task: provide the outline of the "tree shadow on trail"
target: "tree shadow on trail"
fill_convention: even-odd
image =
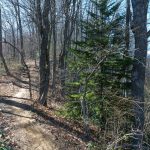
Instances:
[[[35,118],[21,115],[11,112],[12,111],[1,110],[1,112],[5,114],[9,114],[15,116],[21,117],[22,118],[35,119]]]
[[[7,98],[12,99],[16,99],[20,100],[19,99],[21,100],[32,101],[30,102],[34,101],[28,98],[19,97],[11,96],[5,96],[1,95],[3,96],[0,95],[0,98],[5,98],[9,99]]]
[[[48,124],[55,127],[64,129],[67,132],[69,132],[78,138],[85,142],[91,141],[96,142],[95,139],[91,138],[93,137],[86,138],[86,135],[84,133],[74,129],[74,128],[70,126],[66,123],[59,121],[61,120],[56,119],[53,117],[49,116],[44,112],[40,110],[33,108],[34,107],[26,104],[25,104],[17,102],[13,100],[8,99],[1,97],[0,98],[0,103],[2,103],[8,105],[17,107],[27,111],[33,111],[31,112],[35,113],[46,120],[48,120],[48,121],[47,125]]]

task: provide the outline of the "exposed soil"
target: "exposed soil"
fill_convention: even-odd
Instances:
[[[0,83],[0,130],[7,131],[7,137],[3,137],[6,142],[8,138],[13,149],[18,150],[82,150],[87,149],[86,147],[87,141],[82,138],[82,134],[79,130],[75,130],[73,126],[71,126],[61,119],[56,116],[53,111],[48,108],[35,108],[30,104],[33,104],[29,97],[29,93],[28,89],[18,87],[8,82],[7,76],[1,77],[0,81],[6,81]],[[34,94],[36,95],[36,91]]]
[[[12,117],[14,118],[12,124],[14,128],[13,134],[16,135],[13,137],[15,141],[17,141],[18,146],[23,150],[52,150],[57,149],[51,139],[53,139],[53,137],[52,135],[48,133],[48,134],[44,131],[43,127],[37,124],[35,119],[33,117],[33,113],[29,111],[24,110],[18,107],[12,106],[10,108],[3,112],[9,111],[7,112],[10,113],[15,116]],[[12,99],[15,101],[19,103],[20,103],[24,102],[20,99],[17,99],[17,96],[19,98],[29,98],[28,95],[28,91],[24,89],[20,89],[17,94],[14,95],[15,98],[16,96],[16,99]]]

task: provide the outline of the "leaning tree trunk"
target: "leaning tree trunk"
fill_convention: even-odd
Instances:
[[[136,103],[136,104],[134,107],[134,114],[135,118],[134,127],[134,139],[132,145],[133,145],[133,149],[140,150],[142,149],[143,136],[144,120],[144,93],[145,75],[145,71],[147,52],[147,14],[148,0],[132,0],[133,13],[132,30],[134,34],[135,42],[135,46],[134,59],[132,77],[132,94],[133,98]]]

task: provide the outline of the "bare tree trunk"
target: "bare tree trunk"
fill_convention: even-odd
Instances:
[[[23,37],[23,33],[22,22],[21,17],[20,4],[19,0],[14,0],[16,1],[10,0],[10,3],[13,5],[16,15],[17,26],[18,28],[20,39],[20,45],[21,51],[24,57],[25,55],[25,53],[23,47],[24,49]]]
[[[13,25],[11,25],[12,32],[12,36],[13,40],[12,38],[14,47],[13,50],[13,58],[16,58],[16,49],[15,51],[16,44],[16,40],[15,33]]]
[[[126,34],[125,32],[126,36],[125,34],[126,40],[126,49],[125,54],[128,55],[129,48],[130,44],[130,25],[131,17],[130,4],[130,0],[126,0],[126,6],[127,4],[126,9]]]
[[[75,32],[75,24],[76,20],[79,10],[79,6],[81,3],[81,1],[77,1],[75,0],[73,1],[69,0],[65,0],[64,5],[64,9],[65,7],[64,11],[65,19],[63,35],[63,42],[61,52],[59,56],[59,66],[61,74],[60,76],[61,76],[62,95],[64,95],[64,91],[63,89],[65,85],[66,75],[66,69],[67,65],[65,59],[67,57],[68,49],[69,48],[71,47],[71,40],[73,32],[74,30]],[[71,6],[71,10],[70,8]]]
[[[134,101],[136,101],[138,105],[137,107],[137,104],[134,108],[134,114],[135,118],[134,129],[135,133],[134,134],[134,140],[133,145],[136,150],[142,150],[143,137],[144,119],[144,93],[145,75],[147,51],[147,16],[148,4],[148,0],[132,0],[133,15],[132,30],[134,34],[135,42],[135,47],[134,60],[132,74],[132,94]]]
[[[25,57],[25,53],[23,47],[24,49],[23,38],[23,33],[22,26],[21,15],[19,3],[19,0],[17,0],[17,12],[16,12],[18,16],[18,22],[19,28],[20,38],[20,42],[21,50],[23,54],[24,58]]]
[[[66,67],[65,58],[67,54],[67,50],[68,46],[67,48],[68,40],[69,30],[68,32],[69,28],[69,12],[70,0],[66,0],[65,3],[65,23],[63,35],[64,36],[63,39],[63,43],[62,48],[59,59],[59,64],[61,71],[61,82],[62,88],[64,87],[65,83],[65,76],[66,72],[65,74]],[[62,89],[62,95],[64,94]]]
[[[49,16],[50,8],[50,0],[45,0],[44,3],[43,10],[42,12],[41,5],[41,1],[39,0],[37,0],[37,12],[38,24],[38,28],[40,35],[41,39],[40,48],[40,61],[39,65],[40,69],[40,88],[39,95],[40,93],[39,101],[42,105],[46,106],[47,104],[47,97],[49,86],[49,82],[50,68],[49,57],[48,40],[50,28]]]
[[[56,55],[57,46],[56,48],[57,42],[57,32],[56,27],[57,29],[56,24],[56,1],[54,0],[52,0],[51,8],[52,6],[51,14],[52,12],[51,17],[52,25],[53,39],[53,68],[52,83],[52,89],[53,91],[51,92],[55,92],[56,84],[56,64],[57,60]]]
[[[126,26],[125,35],[126,49],[124,51],[124,57],[130,56],[129,55],[130,41],[130,30],[131,32],[130,27],[131,17],[131,13],[130,6],[131,8],[130,4],[130,0],[126,0]],[[128,89],[126,88],[121,89],[124,90],[122,92],[124,97],[127,97],[128,93]],[[125,75],[128,69],[128,67],[124,67],[123,70],[124,68],[124,73]],[[126,77],[124,83],[128,82],[127,81]]]

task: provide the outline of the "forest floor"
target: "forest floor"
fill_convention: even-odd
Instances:
[[[35,106],[32,105],[36,99],[37,93],[36,91],[33,91],[33,100],[30,100],[29,95],[29,90],[26,88],[21,88],[16,86],[12,84],[12,78],[5,75],[1,75],[0,78],[0,147],[4,147],[5,144],[9,147],[13,148],[15,150],[83,150],[88,149],[87,145],[91,141],[84,138],[84,134],[81,128],[73,122],[69,121],[62,117],[56,115],[55,112],[57,108],[56,105],[58,105],[57,103],[51,104],[47,107],[38,106],[38,104]],[[34,69],[33,63],[30,67],[32,77],[36,83],[37,78],[37,74],[35,73],[36,69]],[[25,76],[20,70],[20,75],[22,79],[27,80]]]

